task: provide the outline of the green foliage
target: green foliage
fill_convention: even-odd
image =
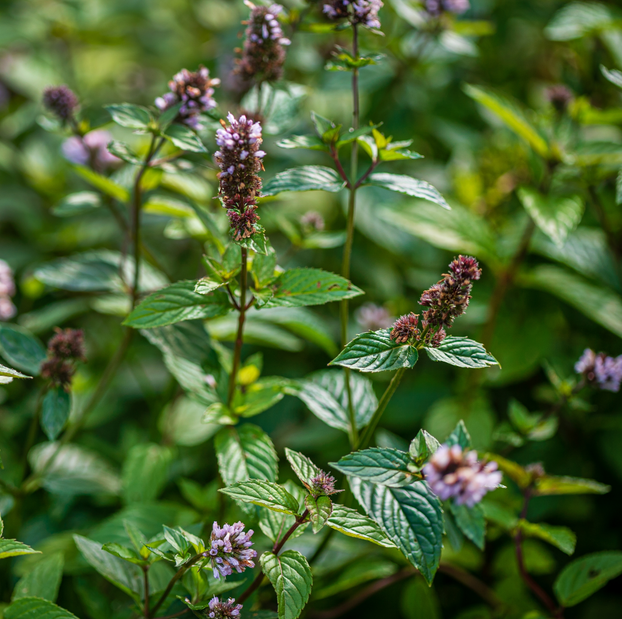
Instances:
[[[296,192],[318,190],[333,192],[337,192],[341,190],[345,187],[345,183],[333,169],[321,166],[304,166],[299,168],[295,168],[279,173],[275,177],[265,184],[262,190],[262,195],[267,196],[272,196],[284,192]]]
[[[45,350],[39,340],[26,330],[14,325],[4,324],[0,324],[0,353],[4,359],[18,368],[37,377],[40,371],[40,366],[46,356]]]
[[[414,467],[408,454],[395,449],[387,448],[371,448],[347,455],[338,462],[330,465],[346,475],[351,475],[378,484],[395,487],[406,486],[421,478],[421,475],[413,471]]]
[[[498,365],[497,360],[489,353],[485,349],[483,345],[468,338],[463,338],[448,336],[437,348],[427,347],[426,351],[429,357],[435,361],[441,361],[462,368],[483,368]]]
[[[47,600],[36,597],[24,597],[14,602],[5,610],[3,615],[5,619],[77,619],[75,615]]]
[[[50,389],[45,395],[41,407],[41,425],[44,432],[50,441],[54,441],[61,432],[69,416],[71,405],[70,395],[61,387],[56,387]]]

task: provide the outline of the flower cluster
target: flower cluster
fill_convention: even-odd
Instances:
[[[575,372],[583,375],[586,381],[591,385],[600,389],[615,392],[619,392],[622,379],[622,355],[614,358],[606,355],[605,353],[596,353],[590,349],[586,349],[581,357],[575,365]]]
[[[326,16],[332,20],[336,20],[344,18],[348,18],[352,24],[361,24],[370,28],[378,29],[382,26],[378,16],[379,11],[383,6],[382,0],[330,0],[324,4],[323,11]]]
[[[553,107],[560,113],[564,112],[573,99],[573,93],[569,88],[562,84],[557,84],[546,89],[546,97]]]
[[[455,14],[461,14],[466,12],[470,8],[470,4],[469,0],[426,0],[425,6],[427,11],[432,15],[437,16],[444,12],[447,12]]]
[[[336,479],[323,471],[320,471],[315,477],[310,480],[310,484],[305,484],[311,493],[313,495],[317,497],[321,495],[329,496],[343,491],[335,488]]]
[[[65,84],[57,87],[49,87],[44,90],[43,97],[43,103],[46,108],[55,115],[64,123],[72,119],[79,104],[77,97]]]
[[[307,211],[300,219],[300,223],[304,232],[309,233],[317,231],[323,231],[325,227],[325,223],[323,217],[319,212],[315,211]]]
[[[76,370],[76,362],[86,362],[83,331],[79,330],[68,329],[62,330],[57,328],[54,336],[49,340],[47,348],[47,358],[41,365],[41,376],[47,379],[54,386],[59,386],[69,390],[73,376]]]
[[[76,136],[66,139],[62,146],[62,151],[64,156],[68,161],[82,165],[89,165],[97,171],[102,172],[114,165],[120,163],[120,159],[108,151],[107,146],[112,140],[112,136],[108,131],[102,130],[95,130],[85,134],[83,137]]]
[[[173,77],[169,84],[170,92],[155,100],[155,106],[163,112],[180,103],[182,104],[175,120],[194,129],[201,129],[200,115],[216,106],[213,96],[214,92],[214,87],[220,84],[220,79],[211,79],[207,68],[201,66],[198,71],[194,72],[183,69]]]
[[[234,570],[239,573],[244,572],[247,567],[253,568],[255,564],[252,560],[257,556],[257,552],[251,548],[252,544],[251,538],[254,532],[251,530],[244,532],[245,525],[240,521],[231,525],[225,524],[222,528],[214,521],[210,539],[211,547],[208,553],[210,557],[214,576],[216,578],[230,576]]]
[[[255,230],[259,217],[256,212],[257,206],[257,197],[261,189],[261,180],[257,173],[263,169],[262,160],[266,153],[259,149],[262,142],[262,125],[242,115],[237,120],[230,112],[227,117],[229,126],[222,120],[223,127],[217,131],[216,142],[220,149],[215,154],[215,159],[221,171],[218,175],[220,186],[219,192],[229,216],[233,236],[235,240],[251,237]]]
[[[206,612],[206,616],[210,619],[227,619],[233,617],[239,617],[241,611],[243,607],[242,604],[235,604],[235,599],[230,598],[225,602],[221,602],[218,597],[214,597],[210,600],[208,609]]]
[[[11,300],[11,298],[16,292],[12,269],[10,267],[5,261],[0,259],[0,320],[9,320],[15,316],[17,310]]]
[[[274,4],[269,7],[253,5],[250,1],[245,3],[251,8],[250,18],[246,23],[245,41],[242,56],[238,61],[236,71],[248,87],[259,81],[275,81],[281,79],[286,55],[283,47],[292,43],[284,35],[277,17],[283,10],[282,6]]]
[[[376,330],[388,328],[390,327],[394,320],[389,311],[385,308],[372,303],[366,303],[357,310],[355,315],[357,321],[363,330]]]
[[[423,474],[433,492],[443,501],[453,497],[457,505],[465,505],[472,507],[481,500],[486,493],[497,488],[500,484],[502,479],[501,472],[497,470],[497,462],[486,462],[478,460],[476,451],[463,452],[462,448],[458,445],[441,445],[423,468]]]

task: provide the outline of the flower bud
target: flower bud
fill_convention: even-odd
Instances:
[[[78,100],[75,94],[65,85],[55,87],[49,87],[44,90],[43,97],[43,103],[45,107],[62,121],[65,122],[71,119],[78,107]]]

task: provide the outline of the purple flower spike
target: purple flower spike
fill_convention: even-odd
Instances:
[[[225,602],[221,602],[218,597],[213,597],[209,603],[209,609],[206,614],[211,619],[226,619],[239,617],[241,611],[243,607],[242,604],[235,604],[235,599],[230,598]]]
[[[226,524],[221,527],[214,521],[210,541],[211,546],[208,552],[210,557],[213,571],[215,578],[230,576],[234,570],[239,573],[244,572],[246,568],[256,566],[252,560],[257,556],[257,552],[251,548],[252,544],[251,538],[254,532],[251,530],[244,532],[245,525],[240,521],[232,525]]]
[[[49,87],[44,90],[43,97],[43,103],[46,108],[64,122],[69,121],[73,116],[78,107],[78,100],[75,94],[65,84],[57,87]]]
[[[575,365],[575,371],[583,375],[586,381],[592,386],[599,389],[615,392],[619,392],[622,381],[622,355],[614,358],[606,355],[605,353],[596,353],[590,349],[586,349],[580,359]]]

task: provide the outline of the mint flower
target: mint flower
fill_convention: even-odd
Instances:
[[[622,379],[622,355],[614,358],[606,355],[605,353],[596,353],[590,349],[586,349],[580,359],[575,365],[575,370],[578,374],[582,374],[587,382],[592,386],[599,389],[615,392],[619,392]]]
[[[210,541],[211,547],[208,552],[215,578],[230,576],[234,570],[239,573],[244,572],[246,568],[256,566],[252,560],[257,556],[257,552],[251,548],[252,544],[251,539],[254,530],[244,531],[245,526],[241,521],[232,525],[226,524],[221,527],[214,521]]]
[[[83,333],[81,330],[66,329],[62,330],[57,328],[56,333],[48,342],[46,359],[41,365],[41,376],[46,379],[54,386],[59,386],[68,391],[76,370],[75,362],[86,362]]]
[[[112,135],[107,131],[98,129],[87,133],[82,137],[75,136],[67,139],[62,146],[62,151],[63,155],[68,161],[82,165],[90,165],[99,172],[102,172],[114,165],[120,163],[120,159],[108,151],[107,146],[113,139]]]
[[[377,305],[373,303],[365,303],[356,312],[355,316],[357,321],[364,331],[389,328],[393,322],[393,318],[390,313],[386,308]]]
[[[418,325],[419,319],[419,315],[412,313],[400,317],[394,324],[391,330],[390,339],[391,339],[400,344],[418,339],[419,333]]]
[[[343,490],[335,489],[336,478],[322,471],[320,471],[315,477],[310,480],[310,483],[305,485],[314,497],[323,495],[328,496],[338,493],[343,492]]]
[[[229,598],[227,602],[221,602],[218,597],[213,597],[209,603],[209,609],[206,614],[209,619],[226,619],[234,617],[239,617],[241,611],[243,607],[242,604],[235,604],[235,599]]]
[[[8,263],[0,259],[0,320],[9,320],[14,317],[17,311],[10,298],[15,295],[16,289],[12,270],[8,264]]]
[[[68,121],[73,118],[75,112],[79,105],[77,96],[65,85],[62,85],[57,87],[49,87],[44,90],[43,97],[43,103],[46,108],[64,122]]]
[[[486,462],[478,460],[476,451],[463,452],[462,448],[458,445],[448,446],[443,444],[434,454],[423,468],[425,479],[434,493],[442,500],[453,498],[457,505],[465,505],[472,507],[481,500],[486,493],[497,488],[500,484],[502,479],[501,472],[497,471],[497,462]]]
[[[336,20],[348,18],[352,24],[361,24],[370,28],[378,29],[382,26],[378,16],[379,11],[383,6],[382,0],[331,0],[323,5],[323,12],[330,20]]]
[[[461,14],[469,10],[470,6],[469,0],[426,0],[426,10],[433,15],[439,15],[443,12],[448,12],[456,14]]]

